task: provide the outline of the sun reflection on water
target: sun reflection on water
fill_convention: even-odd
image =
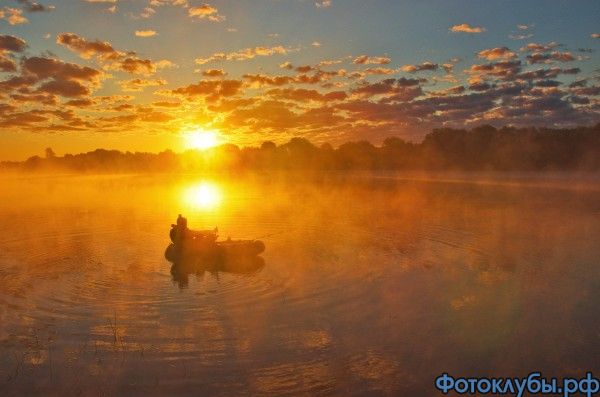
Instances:
[[[215,183],[207,181],[202,181],[185,188],[183,192],[183,199],[186,205],[195,210],[213,211],[219,207],[223,200],[223,196],[222,189]]]

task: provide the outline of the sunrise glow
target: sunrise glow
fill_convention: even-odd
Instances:
[[[184,135],[186,143],[186,147],[190,149],[196,149],[203,150],[211,148],[219,144],[219,137],[217,132],[212,130],[197,129],[193,131],[189,132]]]
[[[433,129],[442,127],[471,128],[479,125],[566,128],[593,125],[599,121],[597,68],[600,60],[597,1],[570,2],[568,18],[561,7],[543,7],[547,15],[529,3],[485,2],[475,9],[470,2],[380,2],[372,4],[357,0],[219,2],[183,0],[93,0],[5,0],[9,6],[0,9],[0,118],[0,160],[26,160],[50,147],[58,154],[88,152],[100,147],[123,151],[202,150],[219,145],[226,130],[228,143],[258,146],[267,141],[283,143],[296,136],[337,146],[349,141],[369,141],[376,145],[391,136],[418,143]],[[296,17],[311,24],[296,24]],[[201,45],[196,45],[194,37],[202,37]]]

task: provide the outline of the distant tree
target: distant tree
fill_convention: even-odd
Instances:
[[[276,149],[276,145],[274,142],[270,141],[266,141],[264,142],[263,142],[260,149],[263,151],[271,151]]]
[[[347,142],[335,149],[329,143],[317,147],[305,138],[296,137],[281,146],[267,140],[259,147],[248,147],[240,148],[232,144],[226,144],[201,152],[193,150],[177,154],[169,150],[157,154],[100,149],[86,153],[58,157],[50,147],[45,150],[45,157],[33,156],[23,162],[0,162],[0,169],[20,169],[29,171],[50,170],[66,170],[80,172],[163,172],[225,170],[305,170],[316,171],[336,169],[341,170],[400,170],[404,169],[530,171],[575,170],[600,171],[600,123],[594,126],[565,129],[503,127],[499,129],[486,124],[469,130],[448,128],[435,129],[419,143],[408,142],[396,137],[388,137],[381,146],[374,146],[369,141]]]
[[[56,155],[53,149],[49,147],[45,149],[45,158],[48,159],[52,159],[56,157]]]

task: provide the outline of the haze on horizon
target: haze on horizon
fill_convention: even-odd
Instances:
[[[438,1],[280,0],[260,0],[251,2],[176,0],[0,0],[0,160],[22,160],[51,146],[58,154],[89,151],[99,147],[123,150],[157,152],[168,148],[178,150],[229,142],[241,145],[255,145],[267,140],[282,143],[297,135],[319,144],[364,139],[379,144],[392,135],[417,142],[434,127],[470,128],[484,124],[563,128],[579,125],[592,125],[600,122],[599,2],[487,1],[477,8],[469,1]]]

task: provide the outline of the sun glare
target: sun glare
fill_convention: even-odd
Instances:
[[[212,130],[197,129],[193,131],[189,132],[184,135],[186,142],[187,147],[191,149],[196,149],[205,150],[213,147],[219,144],[219,137],[217,132]]]
[[[222,203],[222,192],[218,185],[211,182],[204,181],[193,185],[184,190],[183,195],[184,200],[189,207],[198,210],[214,210]]]

